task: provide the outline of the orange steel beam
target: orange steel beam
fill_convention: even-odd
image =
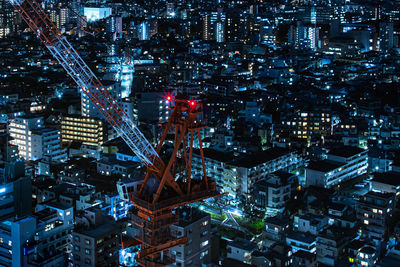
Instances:
[[[190,139],[190,146],[189,159],[187,171],[188,172],[187,176],[188,181],[187,192],[189,195],[191,192],[191,167],[192,159],[193,147],[194,131],[190,131],[191,134]]]
[[[176,112],[176,110],[174,109],[171,115],[164,128],[163,133],[157,146],[156,150],[157,154],[159,154],[163,145],[170,128],[172,124],[172,120],[171,118],[175,116]],[[141,197],[146,184],[148,180],[151,173],[155,173],[149,169],[146,172],[146,174],[143,183],[141,184],[140,189],[138,193],[138,196]],[[162,174],[164,170],[163,169],[165,168],[159,168],[161,169],[161,173],[158,173],[160,174],[155,176],[158,178]]]
[[[201,139],[200,131],[198,129],[197,131],[198,135],[199,145],[200,152],[202,163],[204,179],[206,184],[206,188],[208,189],[208,180],[206,172],[205,162],[203,149]]]
[[[141,249],[138,254],[138,258],[143,258],[152,254],[160,253],[160,252],[171,249],[171,248],[187,243],[188,239],[186,236],[181,238],[173,240],[172,240],[164,244],[162,244],[156,247]]]
[[[172,154],[170,158],[169,162],[166,168],[165,169],[164,173],[157,190],[155,194],[155,196],[153,200],[153,204],[154,204],[158,201],[158,197],[159,198],[164,185],[166,182],[168,180],[175,179],[171,176],[169,176],[171,166],[174,161],[176,157],[177,152],[181,143],[183,140],[185,136],[186,129],[183,129],[183,132],[180,133],[180,136],[178,140],[178,143],[176,143]]]
[[[122,249],[128,248],[134,246],[136,246],[142,243],[136,239],[130,239],[130,240],[122,242]]]
[[[153,169],[149,165],[144,180],[137,195],[130,195],[130,201],[135,204],[137,211],[132,215],[133,223],[141,227],[142,231],[136,238],[141,242],[142,246],[137,259],[138,264],[145,267],[153,267],[165,266],[171,263],[172,259],[167,256],[169,249],[187,242],[187,237],[178,238],[174,238],[170,231],[169,226],[175,223],[176,214],[172,213],[175,208],[216,196],[219,194],[216,188],[216,184],[206,175],[204,155],[202,146],[200,130],[207,127],[201,123],[199,116],[202,111],[202,106],[192,101],[182,100],[176,101],[169,119],[164,125],[164,129],[156,150],[159,154],[172,127],[174,127],[174,148],[167,164],[161,163],[163,167]],[[193,145],[196,133],[198,137],[200,150],[200,155],[202,159],[203,174],[200,180],[193,182],[192,177],[192,173]],[[151,201],[151,195],[142,197],[145,186],[151,174],[155,175],[159,181],[158,187]],[[186,193],[178,194],[174,197],[167,195],[162,195],[162,192],[165,187],[171,187],[171,183],[178,186]],[[179,173],[179,179],[175,181],[174,176]],[[184,164],[183,169],[178,166],[180,163]]]

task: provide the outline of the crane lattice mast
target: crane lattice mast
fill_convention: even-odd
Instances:
[[[203,150],[201,143],[200,130],[205,127],[199,116],[202,112],[202,106],[190,100],[176,100],[174,105],[172,114],[165,126],[164,131],[156,151],[116,101],[67,40],[35,0],[9,0],[31,29],[82,90],[110,124],[147,168],[146,174],[140,188],[139,192],[130,192],[127,200],[135,204],[135,208],[130,215],[131,221],[142,229],[141,233],[132,240],[123,244],[123,248],[133,244],[141,244],[141,249],[137,261],[141,266],[163,266],[173,263],[173,259],[166,256],[169,249],[187,242],[187,237],[174,238],[168,227],[178,221],[174,209],[197,201],[216,196],[219,194],[214,181],[206,175]],[[203,168],[203,174],[201,178],[192,180],[191,163],[193,151],[193,142],[195,134],[198,137]],[[174,129],[175,133],[174,150],[166,165],[158,154],[169,131]],[[155,192],[145,192],[146,185],[151,175],[158,179],[158,185]],[[190,138],[190,144],[186,143]]]

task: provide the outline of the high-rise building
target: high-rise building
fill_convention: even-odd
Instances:
[[[347,146],[331,149],[327,155],[327,159],[318,161],[311,161],[309,165],[305,168],[306,186],[316,186],[329,188],[337,185],[345,181],[350,180],[367,172],[368,164],[368,151],[357,147]]]
[[[379,25],[379,50],[382,51],[387,51],[393,48],[394,46],[393,23],[391,22],[381,22]]]
[[[220,43],[225,42],[225,25],[224,21],[219,20],[219,21],[216,22],[215,29],[215,37],[216,42]]]
[[[203,40],[215,40],[218,42],[223,42],[225,41],[226,31],[226,26],[225,22],[226,20],[226,16],[222,8],[217,8],[219,9],[215,12],[209,12],[203,15],[202,20],[203,18]]]
[[[13,181],[0,185],[0,220],[11,218],[15,216],[19,217],[23,217],[31,214],[32,210],[32,199],[31,195],[32,190],[30,177],[21,177]]]
[[[42,128],[44,123],[43,118],[39,116],[24,116],[18,117],[13,120],[9,123],[9,127],[8,130],[10,135],[13,139],[11,143],[18,146],[19,152],[20,157],[23,157],[29,159],[32,155],[31,150],[32,152],[31,143],[31,130]]]
[[[23,248],[23,246],[27,240],[28,240],[35,234],[36,230],[36,219],[31,216],[23,218],[7,220],[0,222],[0,261],[1,265],[6,266],[19,267],[23,266],[24,259],[22,255],[33,252],[33,247],[29,247]]]
[[[179,267],[194,266],[203,266],[211,263],[211,219],[210,215],[195,208],[181,208],[179,211],[179,223],[171,226],[171,232],[178,238],[185,236],[189,239],[186,244],[170,249],[170,253],[175,256],[176,261],[173,266]]]
[[[85,93],[81,92],[81,112],[82,116],[87,117],[100,118],[102,120],[103,116],[90,99]],[[118,82],[107,80],[103,81],[102,82],[102,83],[104,87],[112,96],[112,97],[118,101],[120,99],[121,95],[122,86]]]
[[[19,156],[28,160],[35,160],[43,158],[52,161],[63,161],[67,159],[66,151],[60,147],[60,138],[58,130],[43,127],[43,117],[31,115],[18,117],[11,121],[9,125],[9,133],[12,138],[12,144],[17,145],[19,150]]]
[[[101,210],[95,208],[85,209],[85,214],[77,218],[77,225],[72,235],[72,261],[75,266],[118,266],[119,262],[119,252],[121,239],[120,238],[120,234],[121,230],[119,224],[115,223],[114,220],[103,215]]]
[[[302,165],[303,160],[299,155],[281,148],[272,148],[261,152],[235,155],[229,151],[221,151],[213,149],[204,149],[204,153],[207,175],[213,178],[221,186],[223,191],[227,193],[234,198],[241,196],[250,197],[254,188],[254,183],[260,179],[273,172],[280,170],[287,171],[291,171]],[[202,163],[198,150],[194,150],[192,166],[192,173],[195,175],[202,175]]]
[[[61,148],[61,141],[59,132],[57,129],[47,128],[38,128],[40,129],[35,129],[31,131],[31,139],[30,143],[31,151],[28,152],[29,157],[27,158],[31,160],[45,159],[49,161],[62,162],[67,160],[67,154],[65,149]]]
[[[15,118],[15,119],[10,122],[8,130],[10,135],[13,139],[11,143],[18,146],[19,156],[28,160],[35,160],[43,158],[52,161],[65,161],[67,156],[65,150],[60,147],[60,136],[57,130],[43,127],[43,118],[39,116],[29,115]]]
[[[236,9],[227,10],[226,15],[226,40],[229,41],[244,41],[248,39],[249,33],[249,26],[251,26],[251,23],[249,23],[247,14]]]
[[[331,134],[334,122],[332,116],[329,111],[322,108],[318,110],[318,108],[310,109],[304,109],[302,110],[298,110],[291,112],[286,113],[282,118],[281,124],[275,127],[275,134],[277,138],[283,136],[288,136],[294,139],[303,140],[305,141],[314,135],[318,135],[327,136]]]
[[[106,31],[110,33],[121,33],[122,31],[122,17],[113,15],[107,18],[106,27]]]
[[[167,18],[172,18],[176,16],[176,13],[174,3],[170,2],[167,2],[166,14]]]
[[[315,49],[319,47],[319,28],[314,25],[305,25],[298,21],[296,26],[291,26],[289,30],[288,41],[298,46],[307,48],[315,50]]]
[[[0,183],[7,183],[11,181],[24,175],[24,162],[19,159],[18,150],[18,146],[10,143],[12,138],[8,135],[4,133],[4,134],[0,135]]]
[[[271,46],[274,46],[276,42],[275,30],[275,26],[271,24],[271,23],[267,20],[260,22],[260,39],[261,43]]]
[[[150,27],[148,22],[144,21],[137,27],[137,36],[139,40],[149,40],[150,36]]]
[[[269,175],[265,178],[261,179],[254,184],[253,195],[256,207],[263,210],[266,210],[269,214],[283,211],[285,207],[286,202],[290,199],[291,195],[295,190],[298,184],[298,178],[296,175],[286,172],[278,171]]]
[[[0,262],[6,266],[20,267],[21,266],[66,266],[67,262],[67,255],[70,247],[69,236],[73,228],[73,208],[62,206],[56,203],[49,203],[36,206],[36,212],[31,216],[20,218],[14,218],[0,222],[0,252]]]
[[[211,40],[212,33],[211,22],[211,18],[209,14],[207,14],[203,16],[203,40],[208,41],[206,40]]]
[[[8,2],[7,0],[0,0],[0,38],[2,38],[6,36],[11,32],[12,32],[14,27],[15,27],[15,21],[16,17],[15,16],[15,12],[12,7]]]
[[[168,106],[169,104],[167,100],[165,100],[163,96],[158,93],[148,92],[150,93],[144,93],[136,94],[137,101],[136,105],[137,109],[138,119],[139,121],[156,122],[164,122],[168,120],[171,111]]]
[[[356,214],[357,218],[363,225],[362,229],[362,233],[365,237],[379,242],[386,238],[387,238],[389,223],[393,220],[393,216],[396,203],[395,194],[393,193],[385,193],[375,192],[371,191],[366,194],[360,198],[356,205]]]
[[[61,142],[71,142],[76,141],[81,142],[85,144],[96,146],[100,146],[107,140],[106,135],[107,135],[106,128],[104,124],[103,120],[99,119],[79,116],[65,116],[61,121]]]

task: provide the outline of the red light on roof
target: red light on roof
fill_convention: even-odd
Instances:
[[[168,97],[166,98],[169,102],[171,100],[171,96],[167,96]]]
[[[196,102],[195,104],[195,101],[190,101],[190,103],[188,103],[192,106],[195,106]]]

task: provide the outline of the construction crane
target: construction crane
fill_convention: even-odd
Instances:
[[[147,168],[144,179],[140,181],[140,190],[134,190],[132,184],[120,184],[118,189],[125,200],[134,203],[134,210],[128,215],[132,222],[139,227],[140,231],[133,239],[123,243],[123,247],[134,245],[141,245],[141,249],[138,254],[137,261],[140,265],[148,267],[165,266],[173,263],[174,259],[168,255],[169,249],[187,242],[187,237],[175,238],[169,226],[176,223],[179,210],[175,208],[218,195],[218,191],[215,182],[206,175],[203,151],[200,134],[201,129],[207,127],[202,123],[201,114],[203,110],[201,103],[188,99],[175,99],[171,96],[165,97],[172,111],[171,115],[164,128],[160,141],[156,149],[148,141],[91,70],[35,0],[9,0],[31,29],[48,49],[53,56],[57,60],[126,143],[140,160]],[[203,170],[201,177],[192,179],[191,163],[193,152],[193,142],[196,134],[197,135]],[[159,154],[167,136],[171,131],[175,133],[173,152],[166,163],[160,158]]]

